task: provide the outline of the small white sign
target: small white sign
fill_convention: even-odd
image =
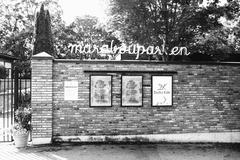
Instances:
[[[64,81],[64,100],[78,100],[78,81]]]
[[[172,76],[152,76],[152,106],[172,106]]]

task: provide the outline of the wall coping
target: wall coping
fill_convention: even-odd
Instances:
[[[35,55],[32,56],[32,59],[36,59],[40,60],[44,59],[42,60],[47,59],[52,60],[53,58],[54,57],[49,54],[45,52],[40,52],[42,53],[39,53]]]
[[[161,62],[157,61],[139,60],[120,60],[122,61],[116,60],[88,60],[70,59],[52,59],[56,62],[73,63],[79,64],[84,63],[95,63],[116,64],[156,64],[179,65],[227,65],[240,66],[240,62],[212,62],[208,61],[202,62]]]

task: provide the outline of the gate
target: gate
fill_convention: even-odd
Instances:
[[[4,77],[0,77],[0,142],[3,142],[12,141],[12,134],[11,130],[14,123],[14,112],[18,107],[20,105],[24,103],[29,103],[31,102],[30,97],[31,99],[31,72],[27,71],[28,70],[21,71],[21,72],[16,69],[15,70],[11,69],[6,69],[6,71],[7,75]]]

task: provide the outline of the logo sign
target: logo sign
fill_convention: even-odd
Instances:
[[[172,76],[152,76],[152,106],[172,106]]]
[[[139,59],[139,56],[144,53],[145,53],[148,55],[170,55],[174,56],[179,55],[186,55],[186,56],[190,55],[186,47],[178,47],[176,46],[172,48],[170,53],[167,53],[165,47],[165,41],[163,41],[163,43],[160,48],[160,46],[148,46],[146,47],[142,45],[137,44],[133,44],[128,46],[125,44],[120,45],[122,46],[113,46],[113,42],[115,41],[112,41],[110,47],[108,45],[96,46],[98,45],[85,44],[82,42],[79,44],[69,44],[68,49],[70,49],[71,53],[75,53],[75,54],[79,53],[83,54],[84,53],[90,54],[95,53],[102,55],[110,55],[116,57],[121,54],[126,54],[124,53],[132,54],[136,54],[136,59]]]

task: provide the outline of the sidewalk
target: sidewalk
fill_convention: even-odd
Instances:
[[[240,160],[240,144],[236,144],[232,145],[228,144],[138,144],[140,145],[134,144],[90,144],[86,145],[76,144],[67,144],[52,146],[54,145],[48,145],[30,146],[22,149],[18,149],[11,143],[0,143],[0,160]]]
[[[14,146],[13,143],[0,143],[0,160],[51,160],[51,158],[49,158],[46,156],[40,153],[31,152],[29,149],[31,148],[29,147],[25,148],[21,148],[19,149]]]

